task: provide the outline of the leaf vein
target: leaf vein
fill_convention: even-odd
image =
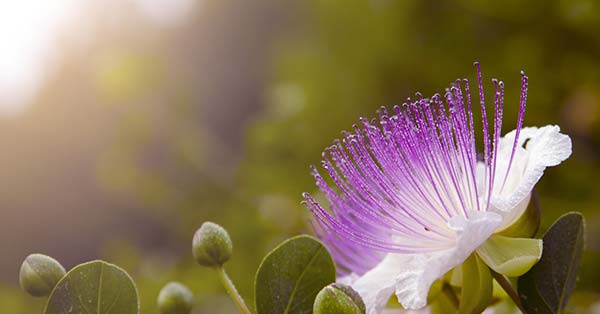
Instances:
[[[121,288],[120,286],[118,290],[115,298],[112,303],[111,303],[107,309],[104,314],[109,314],[114,306],[117,302],[120,297],[121,293]]]
[[[298,285],[302,280],[307,270],[314,261],[319,254],[322,248],[322,247],[319,246],[307,264],[305,268],[302,272],[298,278],[298,279],[294,285],[294,288],[288,300],[288,301],[284,314],[289,313],[290,308],[297,290],[298,286]]]
[[[82,299],[81,300],[81,295],[78,295],[77,298],[79,302],[82,309],[88,314],[92,314],[86,307]]]
[[[100,266],[100,270],[98,286],[97,301],[97,314],[100,314],[102,301],[102,297],[101,295],[103,283],[103,278],[104,266],[101,262]]]
[[[571,254],[571,259],[567,269],[567,275],[565,276],[566,280],[561,290],[561,292],[557,309],[557,311],[561,311],[561,310],[563,306],[563,302],[565,301],[566,289],[568,289],[568,279],[571,278],[571,274],[573,270],[573,266],[576,255],[575,252],[577,249],[577,243],[579,242],[581,233],[580,234],[581,229],[578,229],[577,234],[573,248],[573,254]]]

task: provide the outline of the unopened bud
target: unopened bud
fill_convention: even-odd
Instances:
[[[48,296],[54,288],[60,279],[64,276],[66,272],[63,266],[56,260],[48,256],[41,254],[31,254],[24,260],[21,266],[19,276],[19,281],[21,288],[33,296],[38,297]]]
[[[232,254],[233,247],[232,242],[226,230],[221,226],[211,222],[205,222],[196,232],[193,239],[193,254],[196,261],[201,265],[208,267],[219,267],[229,260]]]
[[[177,282],[170,282],[162,288],[158,296],[158,308],[160,314],[189,314],[192,309],[194,301],[192,292],[185,286]]]
[[[365,305],[359,294],[349,286],[334,283],[327,286],[320,291],[317,296],[314,303],[313,310],[314,314],[366,314],[366,309]]]

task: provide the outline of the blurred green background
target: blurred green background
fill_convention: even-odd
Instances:
[[[474,77],[473,61],[481,61],[489,93],[492,76],[506,81],[505,126],[515,125],[520,69],[531,77],[525,125],[558,124],[573,140],[573,156],[559,167],[549,169],[537,187],[543,210],[543,229],[566,211],[578,210],[587,217],[587,245],[576,293],[568,309],[572,313],[600,313],[600,222],[598,177],[600,173],[600,2],[589,0],[523,1],[311,0],[158,0],[48,1],[45,9],[39,0],[0,4],[0,33],[0,143],[0,306],[6,314],[42,313],[44,299],[32,299],[18,289],[18,269],[23,258],[34,251],[49,254],[68,267],[98,257],[118,264],[130,272],[140,287],[143,313],[156,313],[155,300],[159,290],[169,280],[179,280],[194,290],[198,305],[193,313],[232,313],[236,311],[212,271],[194,265],[190,250],[193,231],[208,219],[227,227],[234,241],[234,257],[226,266],[244,297],[252,298],[253,275],[263,255],[284,238],[301,233],[310,233],[307,210],[300,205],[301,191],[315,192],[308,166],[319,162],[321,150],[361,116],[372,117],[377,106],[398,104],[418,91],[428,95],[441,91],[458,77]]]

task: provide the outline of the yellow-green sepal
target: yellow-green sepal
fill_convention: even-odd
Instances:
[[[532,201],[523,213],[510,225],[496,234],[509,237],[520,238],[529,238],[534,236],[537,232],[539,228],[541,220],[541,213],[539,208]]]
[[[491,301],[493,288],[491,272],[489,268],[476,254],[472,254],[462,265],[462,289],[458,314],[467,314],[480,313],[487,308]]]
[[[428,295],[427,302],[429,304],[433,302],[440,294],[442,290],[442,287],[444,283],[444,279],[443,277],[439,279],[435,281],[434,281],[430,288]]]
[[[510,297],[506,292],[500,285],[496,280],[493,280],[493,298],[502,299],[509,299]]]
[[[543,244],[541,239],[516,238],[512,238],[499,235],[492,235],[476,251],[479,256],[490,268],[499,273],[511,277],[517,277],[524,274],[540,260],[542,254]]]
[[[449,284],[452,286],[457,287],[462,287],[462,265],[459,265],[453,269],[449,280]]]
[[[446,294],[442,293],[434,300],[430,303],[428,303],[429,305],[429,313],[432,314],[441,314],[456,313],[455,311],[453,312],[448,309],[456,309],[456,303],[449,298]]]

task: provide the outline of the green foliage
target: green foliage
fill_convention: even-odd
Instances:
[[[44,314],[86,313],[105,314],[115,313],[124,314],[139,314],[139,304],[137,288],[128,274],[123,270],[115,265],[100,261],[93,261],[78,265],[69,271],[58,283],[51,293]]]
[[[359,294],[349,286],[338,284],[330,284],[321,290],[316,297],[313,308],[313,314],[366,314],[366,309],[365,305]]]
[[[335,266],[329,253],[323,245],[313,237],[302,235],[286,240],[267,255],[262,262],[257,272],[255,282],[255,300],[257,314],[307,314],[312,313],[314,300],[321,289],[327,285],[335,281]]]
[[[542,255],[542,240],[525,238],[513,238],[497,235],[493,235],[476,250],[478,255],[490,268],[499,273],[511,277],[518,277],[530,270],[532,266],[538,262]]]
[[[582,257],[581,276],[576,292],[596,297],[600,291],[600,260],[597,206],[600,201],[599,185],[594,183],[600,174],[600,71],[600,2],[589,0],[535,1],[516,5],[479,1],[292,0],[284,2],[269,0],[247,1],[209,1],[185,27],[155,29],[135,18],[123,28],[111,13],[108,21],[91,14],[85,20],[101,20],[83,45],[66,42],[67,52],[36,102],[40,103],[23,120],[4,120],[5,181],[5,209],[25,210],[21,203],[44,209],[27,220],[28,229],[9,214],[3,215],[5,238],[15,233],[11,225],[24,230],[22,246],[5,245],[2,265],[10,271],[1,286],[0,299],[4,313],[37,314],[44,301],[29,298],[17,288],[13,273],[26,252],[43,248],[60,252],[71,261],[95,253],[124,267],[137,278],[143,313],[154,314],[158,292],[167,280],[179,280],[196,292],[198,314],[232,313],[233,308],[210,269],[199,267],[189,255],[189,239],[201,221],[214,220],[224,224],[236,242],[236,254],[226,266],[243,296],[252,300],[254,273],[247,270],[260,264],[261,253],[289,235],[310,232],[306,222],[307,211],[299,204],[300,192],[317,190],[306,166],[319,163],[321,151],[344,129],[348,130],[359,116],[372,117],[378,105],[393,106],[419,90],[427,96],[442,89],[459,76],[472,76],[471,62],[481,60],[486,84],[493,75],[505,80],[507,88],[503,133],[514,128],[518,95],[518,71],[524,69],[531,77],[525,126],[559,123],[564,132],[574,137],[574,155],[560,167],[549,169],[537,186],[543,208],[542,231],[568,208],[580,208],[589,219],[588,248]],[[129,232],[103,235],[106,225],[74,230],[69,223],[90,218],[97,222],[116,223],[107,217],[118,216],[120,226],[138,226]],[[74,234],[112,242],[84,244],[85,252],[59,240]],[[29,228],[54,235],[38,241],[28,240]],[[81,182],[102,187],[101,194],[89,194],[93,188]],[[72,29],[85,30],[87,25],[82,21]],[[571,306],[588,306],[577,303],[574,297]]]
[[[476,254],[472,254],[463,264],[462,269],[462,286],[459,310],[459,314],[477,314],[482,312],[491,302],[493,285],[492,284],[492,276],[489,268]]]
[[[584,242],[585,220],[580,213],[573,212],[561,216],[544,235],[544,245],[542,259],[526,274],[519,278],[518,284],[519,294],[524,307],[531,313],[540,313],[549,314],[562,313],[575,286]]]

